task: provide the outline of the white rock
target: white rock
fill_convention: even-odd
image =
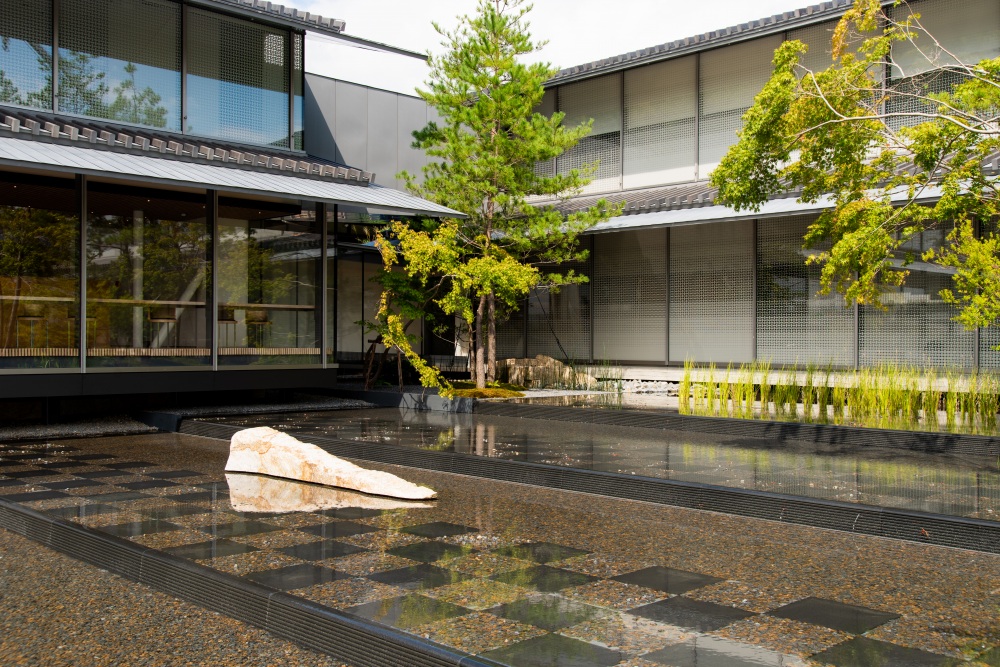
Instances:
[[[354,490],[376,495],[415,500],[436,499],[436,492],[429,488],[413,484],[389,473],[365,469],[330,454],[315,445],[299,441],[293,437],[268,427],[260,427],[241,430],[232,436],[230,454],[226,466],[226,472],[246,472],[302,481]]]
[[[379,510],[389,510],[433,507],[432,503],[398,500],[367,495],[351,491],[308,483],[259,475],[239,473],[226,473],[229,490],[229,499],[234,510],[241,512],[265,512],[269,513],[310,512],[346,507]]]

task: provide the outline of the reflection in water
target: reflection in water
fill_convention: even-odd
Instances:
[[[261,512],[272,513],[309,512],[348,507],[378,510],[386,510],[434,507],[433,503],[394,500],[312,484],[258,475],[226,473],[230,494],[230,501],[234,510],[241,512]]]
[[[800,496],[1000,521],[1000,476],[993,465],[970,465],[936,456],[870,449],[845,454],[834,447],[825,451],[818,445],[713,434],[447,413],[380,409],[211,418],[212,421],[244,426],[268,425],[305,439],[325,437],[487,457]]]

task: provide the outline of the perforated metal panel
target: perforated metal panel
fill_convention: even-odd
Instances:
[[[543,289],[534,290],[528,297],[528,356],[543,354],[565,361],[567,357],[572,360],[585,360],[590,358],[590,324],[591,290],[589,283],[564,286],[557,290]],[[589,262],[564,264],[563,272],[572,268],[576,273],[587,275]]]
[[[165,0],[62,0],[60,4],[59,25],[60,54],[58,106],[61,111],[175,130],[181,129],[181,12],[179,4]]]
[[[910,77],[935,68],[958,63],[977,63],[982,60],[1000,57],[1000,4],[994,0],[926,0],[911,2],[900,7],[890,8],[891,16],[898,22],[913,14],[919,14],[919,27],[914,28],[920,34],[912,41],[894,43],[892,53],[892,78],[897,79]]]
[[[952,319],[957,312],[951,305],[944,303],[939,294],[942,289],[951,285],[951,275],[936,266],[917,261],[907,267],[910,272],[903,288],[888,288],[882,299],[887,308],[884,312],[871,307],[861,307],[859,330],[859,352],[861,365],[870,366],[885,362],[953,368],[970,368],[973,361],[974,335]],[[948,230],[938,229],[923,233],[907,244],[905,249],[919,256],[922,250],[941,246]]]
[[[770,36],[701,53],[699,100],[699,178],[706,178],[717,165],[730,146],[737,141],[737,131],[742,128],[742,117],[769,78],[772,71],[771,62],[775,50],[781,43],[781,36]]]
[[[594,235],[594,273],[591,284],[594,297],[594,359],[613,361],[666,361],[667,231],[661,229]]]
[[[621,188],[621,74],[613,74],[559,87],[558,93],[558,109],[565,113],[564,124],[568,127],[573,127],[593,119],[592,132],[573,148],[567,151],[556,160],[559,174],[597,163],[597,171],[591,177],[591,183],[583,189],[583,193],[603,192]]]
[[[0,102],[48,109],[52,108],[51,91],[52,15],[51,0],[4,1],[0,15],[0,38],[4,39],[0,53]]]
[[[697,58],[692,56],[668,61],[626,71],[624,75],[624,110],[625,124],[623,186],[628,188],[694,180],[697,142],[695,127],[698,110],[697,89]]]
[[[546,117],[550,117],[557,111],[556,106],[556,96],[557,94],[555,89],[547,89],[544,94],[541,102],[537,108],[536,111]],[[541,175],[547,176],[551,176],[555,174],[555,168],[556,160],[552,159],[542,162],[536,163],[535,172]]]
[[[788,39],[801,41],[809,47],[808,52],[802,56],[800,61],[802,66],[812,72],[818,72],[826,69],[833,64],[832,53],[832,45],[833,31],[838,21],[828,21],[788,32]]]
[[[286,147],[290,146],[288,97],[290,89],[289,33],[255,23],[190,8],[188,18],[188,128],[191,133],[249,143]]]
[[[291,80],[294,109],[293,124],[292,147],[299,150],[304,149],[304,35],[297,33],[292,33],[293,58]]]
[[[672,228],[670,232],[669,287],[669,336],[670,360],[678,363],[687,360],[722,363],[751,361],[753,357],[753,288],[754,272],[752,223],[741,221]]]
[[[803,238],[812,217],[799,216],[789,218],[761,219],[758,223],[757,296],[757,358],[777,364],[808,364],[850,366],[854,364],[854,310],[844,305],[844,300],[839,294],[817,295],[820,288],[820,266],[805,264],[810,251],[803,249]]]

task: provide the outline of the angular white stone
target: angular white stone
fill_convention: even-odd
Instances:
[[[389,510],[433,507],[432,503],[398,500],[367,495],[356,492],[292,480],[242,473],[226,473],[229,490],[229,499],[234,510],[241,512],[265,512],[269,513],[312,512],[345,507],[379,510]]]
[[[226,472],[247,472],[303,481],[354,490],[376,495],[415,500],[436,499],[437,493],[429,488],[413,484],[389,473],[365,469],[330,454],[315,445],[299,441],[293,437],[268,427],[259,427],[239,431],[232,436],[230,454],[226,467]]]

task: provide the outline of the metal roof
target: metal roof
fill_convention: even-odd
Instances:
[[[35,168],[177,186],[200,187],[234,193],[261,196],[282,196],[304,200],[363,205],[409,213],[451,217],[465,217],[460,212],[393,189],[370,184],[353,184],[305,178],[290,174],[249,171],[228,166],[163,159],[152,156],[90,149],[81,146],[26,140],[9,136],[0,136],[0,166],[20,168]]]
[[[564,69],[553,76],[545,85],[550,86],[567,83],[672,58],[729,44],[789,30],[837,18],[853,4],[853,0],[832,0],[823,3],[689,37]]]

